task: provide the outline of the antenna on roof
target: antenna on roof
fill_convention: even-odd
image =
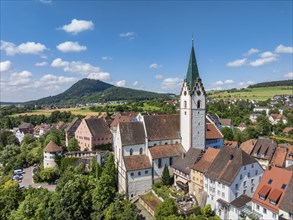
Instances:
[[[192,34],[192,48],[194,45],[194,34]]]

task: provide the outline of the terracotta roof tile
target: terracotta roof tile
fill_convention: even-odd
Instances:
[[[206,123],[206,139],[218,139],[223,138],[223,137],[222,133],[218,130],[214,124],[210,123]]]
[[[232,120],[230,119],[219,119],[220,123],[225,126],[231,126],[232,124]]]
[[[276,148],[277,148],[277,143],[273,140],[263,138],[259,138],[256,143],[254,148],[251,154],[254,157],[262,159],[268,160],[270,161]]]
[[[52,141],[51,140],[43,150],[45,152],[53,152],[51,153],[56,152],[61,152],[62,150],[57,144]]]
[[[290,132],[292,129],[293,131],[293,127],[287,127],[283,129],[283,132],[286,133]]]
[[[275,121],[276,119],[283,120],[287,120],[287,117],[283,116],[285,115],[277,114],[272,114],[270,115]]]
[[[208,148],[200,160],[191,167],[191,169],[193,169],[202,173],[208,172],[207,171],[214,160],[218,154],[220,150],[219,149],[209,148]]]
[[[274,212],[278,213],[279,211],[279,204],[281,203],[285,193],[283,192],[288,189],[288,185],[290,181],[292,176],[292,172],[288,170],[272,166],[271,168],[266,169],[256,190],[253,196],[252,201]],[[262,188],[266,188],[270,187],[271,189],[270,193],[271,193],[276,189],[282,193],[279,199],[279,201],[275,201],[276,205],[271,204],[269,200],[270,194],[263,200],[259,198],[259,194],[263,195],[264,196],[267,190],[266,191]],[[275,193],[271,195],[274,197],[272,198],[274,198],[279,194]],[[282,189],[282,184],[286,184],[286,188]]]
[[[246,124],[242,122],[242,123],[239,124],[238,127],[246,128],[248,126]]]
[[[241,149],[246,152],[246,153],[250,155],[252,152],[255,145],[256,141],[255,139],[251,139],[249,140],[248,140],[244,142],[240,145],[240,149]]]
[[[269,199],[274,201],[277,202],[281,196],[283,192],[278,189],[276,189],[272,190],[272,191],[269,195],[268,197]]]
[[[267,185],[263,185],[261,189],[259,190],[258,194],[264,197],[267,197],[268,193],[271,191],[271,187]]]
[[[137,115],[136,113],[132,112],[127,112],[123,113],[117,112],[115,115],[115,117],[112,123],[111,124],[111,129],[113,129],[117,127],[120,122],[131,122]]]
[[[275,152],[273,156],[271,161],[271,165],[279,167],[284,167],[285,162],[286,158],[287,150],[285,147],[278,147]]]
[[[151,164],[148,157],[145,155],[134,155],[130,156],[125,156],[123,157],[125,166],[127,171],[138,170],[144,169],[148,169],[152,168]]]
[[[224,145],[229,147],[236,148],[238,147],[238,142],[236,141],[226,141],[225,139],[224,144]]]
[[[122,146],[129,145],[140,144],[144,144],[145,142],[145,133],[144,128],[142,122],[121,122],[120,121],[119,126],[121,137]]]
[[[184,149],[182,145],[180,144],[175,144],[173,145],[164,145],[156,146],[149,148],[150,153],[153,159],[163,158],[176,157],[181,155],[184,151]]]
[[[106,124],[104,119],[102,119],[94,117],[89,117],[84,119],[93,137],[98,137],[111,134],[110,130],[109,129]]]
[[[291,177],[290,181],[285,190],[285,192],[281,202],[280,201],[279,209],[281,209],[287,212],[291,212],[292,214],[293,206],[293,201],[292,197],[293,193],[293,177]]]

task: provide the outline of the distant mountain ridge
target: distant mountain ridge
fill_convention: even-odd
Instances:
[[[275,81],[265,82],[254,84],[247,87],[249,88],[253,88],[268,87],[283,86],[293,86],[293,79],[291,80],[287,80]]]
[[[173,94],[163,94],[152,92],[121,87],[117,87],[113,85],[98,80],[83,78],[85,79],[80,80],[74,84],[68,89],[62,93],[54,96],[51,96],[31,101],[25,103],[28,104],[40,105],[61,104],[77,104],[90,103],[111,101],[128,100],[144,100],[153,99],[157,98],[170,99]]]

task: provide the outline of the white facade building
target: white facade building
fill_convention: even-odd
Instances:
[[[43,151],[44,155],[44,159],[43,164],[44,162],[44,168],[58,168],[58,166],[55,161],[55,155],[57,155],[61,156],[62,152],[62,149],[56,144],[52,141],[50,141],[44,149]]]

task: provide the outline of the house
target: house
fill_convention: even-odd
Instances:
[[[21,143],[23,139],[26,134],[31,134],[29,135],[33,136],[34,128],[34,127],[31,123],[27,123],[23,122],[24,123],[21,123],[18,127],[13,129],[15,133],[16,138],[18,139],[19,143]]]
[[[286,158],[287,152],[287,146],[283,144],[279,144],[274,153],[272,159],[270,163],[270,165],[282,168],[285,167]]]
[[[222,129],[223,127],[227,127],[232,129],[234,135],[234,126],[231,119],[219,119],[219,120],[221,124]]]
[[[44,168],[58,168],[58,166],[55,161],[55,157],[56,155],[61,156],[62,152],[62,148],[60,148],[57,144],[52,141],[51,140],[43,150],[44,161],[43,159]]]
[[[79,147],[80,147],[81,151],[88,150],[94,150],[96,146],[108,144],[112,144],[112,134],[106,124],[104,119],[97,118],[90,116],[92,117],[87,117],[82,120],[75,133],[75,138],[77,139]]]
[[[249,118],[252,123],[256,123],[257,122],[257,118],[260,116],[264,116],[261,114],[257,113],[255,114],[251,114],[249,117]]]
[[[269,117],[269,119],[270,123],[274,125],[280,122],[284,123],[282,124],[287,124],[288,120],[287,117],[283,116],[285,115],[277,114],[271,114]]]
[[[220,130],[222,129],[222,127],[219,116],[216,114],[212,114],[208,113],[206,116],[207,120],[207,122],[212,123]]]
[[[210,147],[218,149],[222,148],[224,145],[224,137],[220,130],[212,123],[206,123],[206,134],[205,132],[206,138],[205,148],[209,148]]]
[[[55,124],[53,127],[58,130],[65,130],[66,128],[66,127],[70,124],[62,121],[59,121],[56,123]]]
[[[283,129],[283,133],[287,133],[288,134],[292,129],[293,131],[293,127],[287,127]]]
[[[116,112],[113,120],[110,125],[110,131],[111,131],[113,135],[113,139],[115,139],[116,131],[117,131],[117,127],[120,122],[135,122],[137,121],[136,116],[138,115],[134,112]]]
[[[189,193],[190,173],[191,167],[198,161],[199,161],[203,154],[203,151],[200,149],[191,148],[185,153],[187,154],[183,153],[181,157],[179,157],[173,165],[174,183],[177,187],[181,188],[185,193]]]
[[[238,148],[239,145],[237,141],[229,141],[225,140],[224,142],[224,146],[225,146],[233,148]]]
[[[34,128],[33,136],[38,138],[43,135],[43,134],[51,129],[51,125],[45,123],[41,123],[43,124],[38,125],[37,124]]]
[[[237,127],[241,132],[245,130],[247,127],[247,125],[246,124],[242,122],[243,123],[240,123]]]
[[[257,188],[252,198],[252,210],[262,215],[262,219],[278,219],[279,211],[279,206],[282,202],[285,195],[286,190],[290,190],[288,186],[292,177],[292,171],[272,166],[273,167],[268,167],[265,171]],[[291,205],[289,203],[285,205]],[[292,196],[291,199],[292,203]]]
[[[287,144],[288,151],[287,152],[285,166],[288,167],[292,165],[293,165],[293,145],[289,144]]]
[[[248,154],[251,155],[251,154],[253,150],[257,140],[255,139],[250,139],[244,142],[240,145],[240,149],[241,149]]]
[[[263,107],[259,106],[260,107],[256,107],[252,110],[255,112],[263,112],[264,111],[268,117],[269,113],[269,110],[271,110],[267,107]]]
[[[204,190],[208,196],[207,200],[207,204],[211,204],[212,208],[221,219],[229,219],[229,207],[231,202],[241,195],[244,194],[251,197],[256,189],[259,182],[263,173],[263,170],[261,166],[254,158],[243,151],[237,148],[223,147],[219,152],[207,171],[204,176]]]
[[[66,146],[68,147],[69,140],[75,137],[75,133],[77,129],[81,122],[81,121],[82,120],[77,117],[75,117],[71,123],[67,126],[65,130],[65,134]]]
[[[286,190],[285,190],[283,198],[279,205],[279,219],[281,220],[285,220],[287,219],[292,220],[293,218],[293,202],[292,198],[293,192],[293,179],[292,174],[290,181]],[[292,173],[292,166],[290,170]]]
[[[190,175],[189,190],[189,194],[195,195],[197,201],[201,201],[202,194],[204,191],[204,176],[205,174],[208,170],[210,166],[218,154],[220,150],[212,148],[208,148],[199,161],[190,167],[190,172],[189,177]]]
[[[274,153],[277,147],[277,143],[273,140],[272,140],[265,138],[259,138],[256,143],[251,153],[251,157],[252,156],[260,163],[264,170],[270,163]]]

